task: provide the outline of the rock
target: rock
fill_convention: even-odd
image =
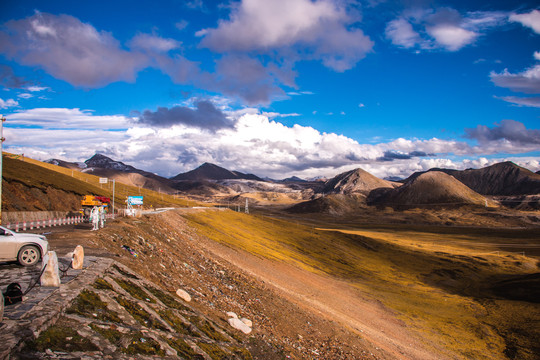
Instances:
[[[238,317],[236,313],[232,312],[227,312],[226,315],[232,318],[234,318],[238,319]]]
[[[82,246],[78,244],[74,251],[72,261],[72,268],[78,270],[82,269],[83,265],[84,257],[84,250]]]
[[[245,318],[241,318],[240,320],[245,323],[245,324],[251,328],[253,325],[251,320]]]
[[[243,333],[248,334],[252,331],[252,329],[244,323],[244,322],[237,318],[231,318],[227,320],[231,327],[232,327],[243,332]]]
[[[185,291],[181,289],[178,289],[176,292],[177,296],[178,296],[182,299],[187,302],[190,302],[191,300],[191,296]]]
[[[44,257],[43,262],[43,266],[47,266],[41,277],[40,282],[42,287],[59,287],[61,282],[60,280],[58,263],[58,259],[55,251],[49,251]]]

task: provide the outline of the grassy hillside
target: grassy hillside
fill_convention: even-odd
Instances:
[[[69,211],[78,210],[80,206],[80,198],[87,194],[113,197],[113,183],[99,184],[99,177],[39,161],[25,157],[16,159],[4,152],[3,163],[3,197],[2,210],[52,210]],[[196,205],[196,203],[184,198],[180,198],[137,187],[131,186],[116,182],[115,187],[115,206],[119,208],[124,207],[127,196],[144,196],[145,207],[190,206]]]
[[[532,359],[540,352],[540,330],[537,325],[540,320],[540,310],[537,303],[505,299],[517,289],[506,288],[503,292],[495,292],[506,279],[520,279],[529,274],[538,272],[537,260],[518,255],[500,253],[490,253],[490,249],[467,246],[467,233],[440,235],[436,233],[429,234],[407,233],[392,237],[392,230],[382,234],[319,230],[302,224],[264,217],[226,211],[190,214],[186,217],[200,233],[218,242],[243,249],[259,256],[295,264],[312,272],[324,273],[344,280],[393,310],[428,343],[438,344],[459,354],[464,359],[503,359],[507,358]],[[468,240],[490,242],[490,237],[483,238],[478,234]],[[528,284],[537,289],[539,285],[537,280]]]

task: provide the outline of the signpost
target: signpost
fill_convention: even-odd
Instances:
[[[143,196],[128,196],[128,204],[131,205],[143,205]]]
[[[3,141],[5,140],[3,137],[3,122],[7,119],[1,115],[0,116],[0,226],[1,224],[1,215],[2,195],[2,169],[3,163],[2,165],[3,149]]]

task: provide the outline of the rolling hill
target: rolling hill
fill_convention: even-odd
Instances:
[[[429,171],[411,179],[401,187],[382,192],[373,193],[368,200],[369,204],[374,205],[382,205],[397,208],[428,207],[456,207],[468,205],[483,206],[489,205],[493,206],[495,204],[465,185],[452,176],[440,171]]]

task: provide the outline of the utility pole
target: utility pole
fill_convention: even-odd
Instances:
[[[2,181],[3,161],[2,163],[3,155],[3,143],[5,139],[4,140],[3,133],[3,124],[6,120],[5,116],[0,115],[0,226],[2,223],[1,215],[2,213],[1,209],[2,207]]]
[[[115,214],[114,216],[115,212],[115,179],[111,180],[113,181],[113,193],[112,204],[112,208],[113,220],[115,216]]]
[[[246,197],[245,212],[247,214],[249,214],[248,200]]]

